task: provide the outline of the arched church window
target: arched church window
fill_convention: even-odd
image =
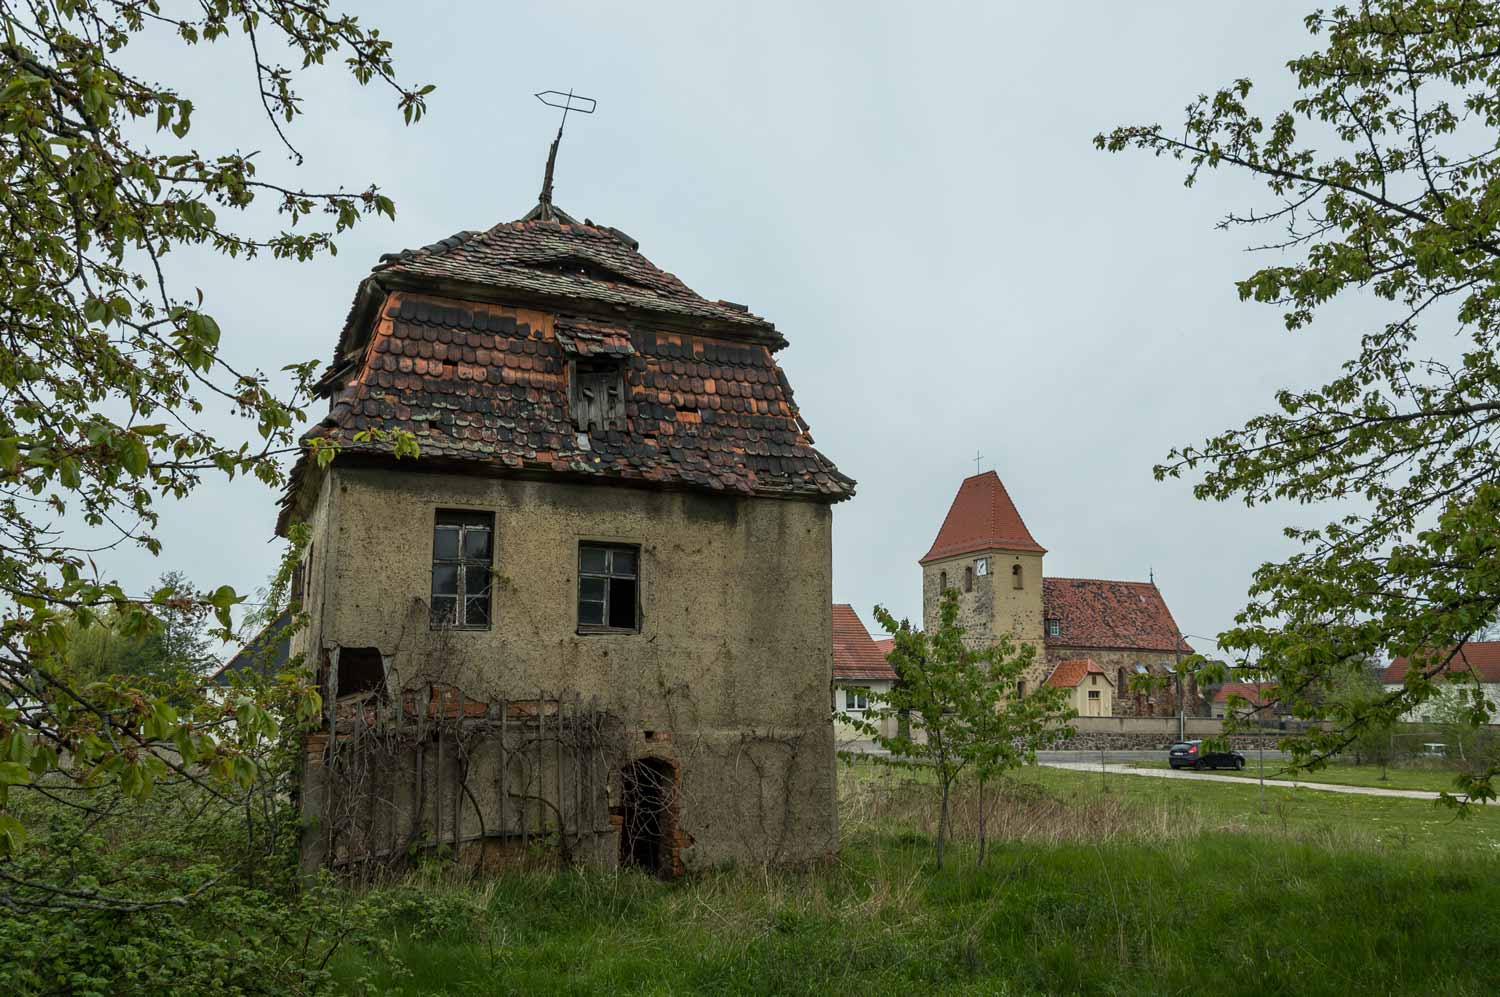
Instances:
[[[1021,564],[1013,564],[1012,569],[1013,588],[1018,589],[1023,589],[1023,570]]]

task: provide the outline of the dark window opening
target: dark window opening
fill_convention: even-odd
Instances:
[[[385,689],[385,671],[383,659],[378,649],[371,647],[346,647],[339,650],[335,693],[334,698],[339,699],[376,693],[383,693]]]
[[[1124,695],[1126,691],[1126,674],[1124,668],[1122,667],[1117,669],[1117,677],[1116,690],[1117,694]]]
[[[946,571],[941,571],[939,576],[940,584],[940,596],[947,591],[948,585],[948,579]]]
[[[639,547],[583,543],[579,548],[578,626],[580,631],[609,632],[639,632]]]
[[[1012,568],[1013,588],[1018,589],[1023,588],[1023,572],[1021,564],[1014,564]]]
[[[1026,693],[1026,681],[1023,679],[1017,681],[1017,698],[1024,698]]]
[[[619,360],[587,358],[578,358],[571,363],[571,384],[570,407],[575,427],[581,431],[626,430],[623,366]]]
[[[964,592],[971,592],[973,587],[973,568],[967,565],[964,570]]]
[[[431,594],[431,626],[461,629],[488,629],[491,624],[491,569],[493,557],[493,514],[466,511],[438,510],[434,530]]]
[[[676,787],[676,772],[669,762],[656,758],[643,758],[626,766],[621,772],[621,826],[619,859],[621,866],[633,866],[658,875],[670,875],[675,871],[670,848],[676,832],[673,810]]]

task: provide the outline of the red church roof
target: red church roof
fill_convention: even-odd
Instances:
[[[834,660],[833,671],[835,679],[896,680],[897,676],[851,606],[847,604],[833,604],[832,609],[833,651]]]
[[[925,564],[937,560],[990,550],[1045,553],[1044,549],[1032,537],[997,474],[991,471],[964,479],[930,550],[918,563]]]
[[[1500,640],[1466,643],[1441,674],[1446,676],[1465,677],[1472,671],[1480,683],[1500,683]],[[1408,657],[1398,657],[1383,671],[1382,680],[1384,684],[1399,684],[1403,682],[1409,666]]]
[[[1044,617],[1049,621],[1056,621],[1061,631],[1057,637],[1051,636],[1049,625],[1046,643],[1051,646],[1088,648],[1194,652],[1184,640],[1158,588],[1152,583],[1090,579],[1043,578]]]

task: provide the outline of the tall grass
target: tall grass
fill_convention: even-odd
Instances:
[[[1479,994],[1492,993],[1500,952],[1500,864],[1491,856],[1380,851],[1363,839],[1319,831],[1221,832],[1180,805],[1133,804],[1119,794],[1061,794],[1021,782],[991,788],[989,827],[999,843],[982,869],[974,866],[978,798],[969,785],[960,792],[953,861],[942,873],[931,867],[932,787],[918,776],[852,769],[842,779],[843,850],[835,862],[799,872],[740,867],[666,884],[629,872],[517,872],[489,881],[470,881],[448,867],[431,867],[383,890],[402,962],[368,966],[351,950],[337,969],[347,982],[370,970],[369,990],[400,993],[633,994],[805,994],[954,993],[1275,994],[1282,993]]]

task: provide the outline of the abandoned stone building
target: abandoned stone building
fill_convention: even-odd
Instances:
[[[303,439],[338,445],[338,457],[326,466],[304,452],[284,498],[277,531],[304,539],[296,596],[310,619],[291,650],[318,665],[328,705],[322,729],[308,739],[303,793],[306,864],[352,867],[433,849],[483,867],[544,848],[578,862],[635,864],[663,874],[729,862],[795,863],[826,856],[838,846],[831,722],[831,506],[853,495],[854,483],[817,451],[775,355],[788,343],[772,324],[741,305],[702,297],[646,259],[623,231],[564,214],[545,195],[526,217],[385,257],[362,282],[318,389],[331,407]],[[420,446],[417,458],[395,455],[406,433]]]
[[[996,472],[990,471],[964,479],[928,552],[918,561],[922,571],[924,627],[936,627],[942,591],[958,590],[960,619],[971,641],[986,643],[1005,633],[1038,649],[1037,660],[1020,683],[1019,695],[1060,673],[1057,684],[1084,691],[1080,715],[1168,715],[1177,713],[1180,701],[1189,714],[1203,712],[1195,685],[1179,689],[1175,680],[1160,689],[1138,690],[1131,677],[1138,674],[1164,675],[1172,665],[1193,651],[1181,634],[1155,583],[1047,577],[1044,572],[1045,549],[1034,539]]]

